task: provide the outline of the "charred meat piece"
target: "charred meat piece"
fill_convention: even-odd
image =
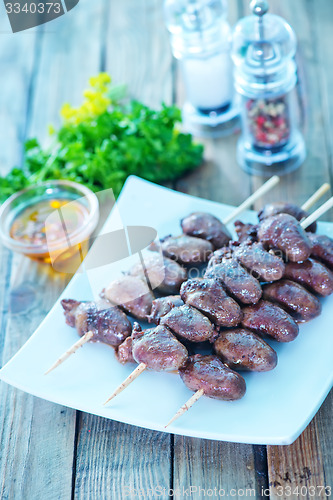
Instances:
[[[216,339],[217,333],[213,325],[210,320],[196,309],[189,306],[185,305],[180,307],[174,308],[166,315],[161,318],[160,325],[166,326],[174,333],[180,337],[193,342],[203,342],[208,340],[212,341]]]
[[[306,261],[301,263],[296,263],[290,262],[286,264],[285,274],[285,278],[295,281],[307,288],[312,292],[322,296],[327,296],[333,293],[333,273],[322,264],[311,258]]]
[[[189,357],[183,367],[179,368],[179,373],[184,383],[190,390],[195,391],[203,389],[205,395],[211,398],[228,401],[237,400],[243,397],[246,391],[246,387],[245,380],[237,373],[228,368],[217,356],[211,355],[203,355],[197,354]]]
[[[173,307],[178,307],[184,305],[184,303],[180,296],[181,295],[170,295],[172,296],[163,297],[155,299],[152,304],[151,314],[147,318],[149,323],[153,323],[158,324],[160,323],[160,319],[164,316],[169,312],[170,312]]]
[[[203,279],[198,278],[196,279],[189,280],[182,285],[181,290],[181,297],[187,305],[194,307],[207,316],[213,322],[219,326],[231,327],[239,324],[242,316],[241,310],[237,302],[228,296],[220,282],[218,280],[205,278]]]
[[[140,320],[145,320],[150,313],[154,297],[147,284],[144,280],[136,276],[126,275],[111,282],[105,290],[104,293],[105,298],[113,304],[117,305],[127,313]]]
[[[160,325],[148,330],[142,331],[139,325],[135,323],[132,335],[133,341],[132,353],[134,358],[137,363],[142,363],[146,364],[148,368],[157,371],[169,371],[178,370],[184,363],[189,355],[184,345],[180,343],[167,327]]]
[[[129,274],[133,276],[138,276],[145,279],[147,276],[152,289],[156,289],[163,293],[172,293],[179,292],[180,286],[187,278],[187,273],[185,269],[176,262],[168,258],[163,256],[157,252],[150,252],[150,255],[143,255],[143,264],[140,262],[136,264],[130,269]]]
[[[310,234],[309,237],[312,244],[312,254],[311,252],[312,257],[321,261],[331,270],[333,271],[333,239],[325,235],[320,235]]]
[[[82,303],[82,302],[71,299],[64,299],[60,302],[64,310],[65,320],[68,325],[74,328],[75,326],[75,316],[77,309]],[[82,335],[84,335],[85,331]]]
[[[214,348],[216,353],[230,368],[260,372],[269,371],[275,368],[277,364],[277,354],[265,341],[253,332],[244,328],[235,328],[237,329],[228,330],[221,332],[214,344]]]
[[[294,340],[297,336],[299,332],[299,327],[290,315],[283,309],[277,305],[265,300],[260,300],[257,304],[245,307],[242,309],[243,313],[242,326],[256,332],[257,333],[266,335],[274,339],[279,342],[289,342]]]
[[[132,338],[131,336],[126,338],[124,342],[120,344],[116,351],[116,357],[118,361],[122,364],[131,363],[135,363],[132,352]]]
[[[260,222],[269,217],[277,215],[282,213],[291,215],[299,221],[301,221],[306,218],[310,215],[300,207],[292,203],[280,202],[275,202],[277,203],[272,203],[265,205],[261,211],[259,211],[258,216]],[[312,232],[316,232],[317,225],[315,221],[305,230]]]
[[[211,242],[214,248],[220,248],[228,244],[232,237],[225,225],[217,218],[210,213],[200,212],[194,212],[181,220],[181,226],[184,233],[190,236],[198,237]]]
[[[208,268],[211,268],[222,263],[225,259],[229,259],[233,257],[233,252],[232,247],[228,246],[222,248],[215,251],[214,252],[210,258],[208,264]]]
[[[208,261],[208,260],[212,253],[213,247],[211,243],[205,240],[185,235],[179,236],[168,236],[161,241],[161,246],[163,254],[172,259],[173,259],[182,264],[199,264]]]
[[[262,280],[267,282],[276,281],[282,278],[284,273],[285,267],[283,260],[279,257],[270,252],[266,251],[261,243],[254,243],[250,244],[244,243],[240,245],[232,245],[233,254],[236,258],[249,272],[254,273],[254,276],[258,277]]]
[[[61,301],[64,310],[67,324],[76,328],[79,336],[82,336],[91,330],[94,334],[92,341],[99,341],[115,347],[119,346],[131,333],[132,328],[131,324],[123,311],[116,306],[110,307],[110,305],[104,301],[98,303],[94,302],[79,302],[65,299]]]
[[[246,224],[238,220],[234,223],[236,234],[237,232],[238,240],[240,243],[247,242],[258,242],[257,233],[258,226],[250,223]]]
[[[281,250],[285,255],[287,259],[293,262],[301,262],[306,260],[310,257],[312,245],[307,235],[304,230],[296,219],[290,215],[286,214],[277,214],[279,215],[269,217],[262,222],[259,226],[258,233],[258,237],[265,247],[268,248]]]
[[[299,284],[284,278],[283,280],[269,284],[263,286],[263,298],[269,301],[276,303],[285,309],[298,321],[308,321],[320,315],[321,309],[321,305],[318,299]]]
[[[258,302],[262,294],[260,283],[252,276],[238,263],[236,259],[224,259],[221,263],[213,266],[209,266],[205,274],[205,278],[212,278],[220,280],[227,291],[229,293],[239,301],[246,304],[250,304]]]

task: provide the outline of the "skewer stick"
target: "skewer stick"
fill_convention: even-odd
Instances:
[[[198,391],[194,393],[190,399],[182,406],[168,423],[165,427],[166,428],[176,420],[179,418],[186,412],[204,395],[204,391],[203,389],[199,389]]]
[[[238,207],[228,216],[222,221],[226,225],[233,221],[235,219],[245,210],[251,206],[254,202],[265,194],[278,184],[281,179],[277,176],[273,176],[256,191],[250,196]]]
[[[90,341],[94,334],[92,331],[89,331],[82,337],[64,353],[60,356],[58,360],[46,371],[44,375],[48,374],[60,365],[73,354],[81,347],[85,344]]]
[[[305,211],[309,210],[325,193],[330,190],[330,184],[328,183],[324,183],[305,203],[300,207]]]
[[[332,208],[333,206],[333,197],[332,197],[328,200],[322,205],[314,212],[308,217],[300,223],[303,228],[304,229],[305,229],[314,222],[322,215]]]
[[[124,382],[122,382],[109,398],[105,401],[104,405],[108,404],[111,400],[119,394],[129,385],[148,367],[145,363],[140,363],[130,375],[126,378]]]

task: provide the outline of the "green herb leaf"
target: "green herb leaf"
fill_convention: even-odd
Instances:
[[[124,86],[111,87],[104,83],[108,78],[103,73],[101,85],[97,83],[86,99],[90,98],[98,111],[99,99],[108,99],[111,104],[90,116],[84,104],[76,110],[67,105],[65,111],[69,117],[58,131],[53,133],[53,146],[47,150],[42,149],[37,139],[29,139],[25,144],[25,157],[22,169],[14,168],[6,177],[0,178],[0,201],[4,201],[7,197],[28,185],[52,179],[65,179],[82,183],[96,191],[112,188],[117,197],[127,177],[133,174],[157,183],[175,179],[200,165],[203,155],[203,146],[193,142],[191,135],[178,132],[176,126],[181,120],[181,111],[176,107],[163,104],[160,110],[154,110],[137,101],[124,104],[120,102],[124,95]]]

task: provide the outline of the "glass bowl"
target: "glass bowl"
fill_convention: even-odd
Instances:
[[[97,226],[99,215],[99,204],[96,195],[88,188],[75,182],[59,180],[55,181],[51,180],[27,188],[16,193],[6,200],[0,208],[0,236],[4,245],[13,251],[23,254],[35,260],[52,263],[56,260],[65,260],[70,258],[79,251],[82,255],[82,244],[87,251],[89,238]],[[47,233],[46,225],[44,242],[23,241],[12,236],[13,223],[18,221],[20,216],[44,201],[53,206],[52,202],[55,201],[55,208],[51,216],[59,217],[64,224],[65,233],[54,241],[46,237],[52,233]],[[75,206],[80,212],[80,220],[72,230],[68,231],[66,223],[66,207],[72,207],[72,211],[74,206],[71,202],[75,202]],[[61,205],[61,210],[56,209]],[[44,220],[50,220],[46,216]],[[57,204],[57,200],[62,203]],[[50,217],[50,213],[46,214]]]

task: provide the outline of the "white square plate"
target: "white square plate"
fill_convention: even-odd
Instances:
[[[116,361],[113,350],[107,345],[92,343],[86,345],[60,367],[47,376],[43,375],[57,357],[72,345],[78,338],[75,330],[66,325],[60,303],[61,298],[90,299],[91,292],[87,275],[77,273],[53,308],[26,344],[1,370],[0,377],[3,381],[34,395],[59,404],[122,422],[164,432],[164,426],[179,408],[191,395],[177,374],[145,372],[107,407],[102,404],[115,388],[132,370],[135,365],[122,366]],[[196,437],[235,442],[259,444],[289,444],[297,438],[318,410],[332,386],[333,376],[332,360],[333,344],[332,326],[333,322],[333,296],[322,300],[323,310],[319,318],[300,326],[299,338],[288,344],[270,342],[278,354],[278,366],[273,371],[265,373],[245,373],[247,392],[243,399],[235,402],[225,402],[202,397],[189,412],[167,429],[167,432]],[[185,195],[153,184],[132,176],[127,180],[117,204],[107,220],[105,230],[112,231],[124,225],[146,225],[156,228],[160,237],[171,233],[180,234],[179,220],[192,211],[208,211],[222,219],[232,211],[232,207]],[[109,267],[107,274],[100,269],[90,271],[89,279],[99,290],[126,269],[127,261],[121,261]],[[333,224],[321,223],[318,232],[333,236]],[[247,212],[241,216],[242,221],[256,222],[256,213]]]

